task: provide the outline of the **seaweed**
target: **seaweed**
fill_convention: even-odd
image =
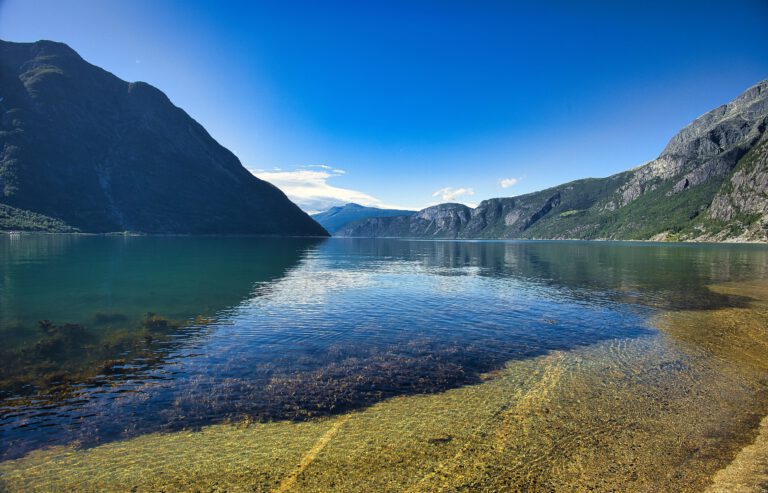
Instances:
[[[48,400],[55,401],[67,397],[71,392],[71,386],[87,382],[99,376],[107,376],[126,372],[115,367],[137,359],[155,363],[162,361],[162,354],[158,353],[160,343],[168,340],[171,335],[181,327],[181,323],[149,312],[139,324],[138,330],[121,330],[106,334],[90,330],[83,325],[70,323],[58,324],[46,319],[38,322],[37,326],[39,337],[34,341],[17,347],[0,350],[0,357],[4,363],[0,368],[0,397],[7,398],[41,394]],[[106,320],[128,320],[127,316],[120,314],[97,314],[94,318],[104,324]]]

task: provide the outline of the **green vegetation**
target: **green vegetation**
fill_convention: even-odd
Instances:
[[[601,237],[636,239],[648,239],[660,233],[668,232],[673,233],[693,232],[694,221],[710,204],[722,182],[721,178],[683,191],[679,193],[668,195],[672,188],[672,183],[667,182],[656,189],[643,195],[639,198],[626,206],[618,209],[611,214],[608,220],[596,232]]]
[[[617,175],[614,183],[608,183],[613,177],[602,180],[586,180],[558,187],[562,198],[560,205],[520,235],[531,238],[563,237],[587,239],[609,238],[618,239],[647,240],[661,234],[666,234],[665,241],[682,241],[722,233],[727,237],[739,237],[764,216],[759,213],[740,212],[738,202],[733,206],[737,210],[730,221],[722,221],[713,216],[709,210],[716,195],[727,196],[735,191],[730,178],[736,173],[749,173],[766,157],[768,146],[764,137],[763,142],[755,146],[735,163],[734,170],[728,174],[711,177],[703,183],[674,193],[673,187],[680,177],[667,180],[656,178],[645,184],[646,192],[636,199],[623,207],[607,208],[607,204],[616,199],[619,187],[625,183],[630,174]],[[688,167],[695,170],[696,162]]]
[[[261,180],[245,169],[235,155],[215,141],[204,128],[171,102],[161,91],[145,83],[128,83],[84,61],[70,47],[56,42],[16,43],[0,40],[0,83],[4,118],[0,122],[0,204],[17,209],[12,215],[7,209],[0,221],[0,228],[60,232],[79,230],[91,233],[124,232],[200,234],[244,234],[286,236],[327,236],[327,232],[272,185]]]
[[[0,375],[0,393],[10,392],[23,395],[34,390],[43,391],[52,399],[69,392],[71,386],[99,375],[107,375],[123,371],[117,368],[137,358],[141,358],[145,361],[157,361],[163,355],[158,352],[158,344],[168,340],[180,327],[181,323],[151,313],[139,322],[139,330],[132,328],[124,328],[116,330],[93,330],[78,324],[56,324],[46,319],[38,323],[38,337],[31,342],[14,347],[6,347],[0,350],[0,359],[5,362]],[[96,314],[95,324],[125,323],[126,317],[120,314]]]
[[[734,101],[693,122],[671,139],[659,158],[644,165],[606,178],[578,180],[544,190],[514,197],[489,199],[482,202],[473,210],[462,213],[430,207],[414,218],[401,217],[359,222],[341,231],[344,236],[396,236],[438,238],[467,238],[593,239],[636,240],[661,239],[668,241],[709,240],[768,240],[767,228],[759,226],[768,222],[768,136],[765,125],[768,112],[768,79],[751,88]]]
[[[435,222],[418,217],[400,217],[381,219],[374,223],[365,220],[349,225],[350,236],[411,236],[459,238],[599,239],[646,240],[656,238],[666,241],[683,241],[700,238],[732,238],[759,235],[755,227],[764,217],[763,213],[742,211],[739,206],[743,199],[731,198],[732,205],[731,220],[724,221],[711,211],[715,197],[733,193],[732,173],[713,174],[701,183],[676,191],[675,187],[683,173],[695,171],[707,164],[693,161],[676,176],[665,180],[657,176],[643,181],[640,196],[622,206],[622,191],[628,186],[641,187],[633,179],[633,171],[618,174],[607,178],[579,180],[556,187],[512,198],[500,198],[483,201],[475,210],[466,213],[472,217],[466,224],[445,215],[438,229]],[[751,170],[765,159],[768,145],[758,145],[734,164],[736,170]],[[758,197],[760,190],[751,190],[747,192]]]
[[[19,231],[65,233],[77,232],[78,230],[68,225],[62,221],[51,217],[25,210],[14,208],[0,203],[0,231],[6,230]]]

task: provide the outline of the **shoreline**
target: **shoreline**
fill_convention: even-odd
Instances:
[[[273,238],[277,239],[284,238],[297,239],[295,238],[308,239],[327,239],[332,237],[329,236],[270,235],[237,233],[188,234],[186,233],[149,233],[127,232],[94,233],[84,232],[61,232],[29,231],[10,231],[0,230],[0,235],[9,236],[66,236],[107,237],[205,237],[242,237],[265,238]]]
[[[764,241],[749,240],[739,241],[712,241],[682,240],[668,241],[648,239],[603,239],[560,238],[556,239],[546,238],[434,238],[412,237],[366,236],[334,236],[330,238],[339,239],[378,239],[418,241],[455,242],[560,242],[610,243],[628,243],[651,244],[666,245],[681,244],[694,245],[698,244],[711,245],[739,245],[743,244],[758,245],[768,245],[768,240]]]
[[[672,337],[687,338],[685,332],[674,331],[675,317],[680,322],[688,316],[692,326],[699,326],[703,317],[715,322],[706,325],[706,330],[717,333],[717,340],[709,340],[704,347],[718,358],[729,361],[737,360],[741,362],[743,372],[747,368],[764,375],[768,369],[768,340],[766,328],[768,320],[768,284],[765,279],[741,283],[726,283],[708,286],[711,290],[725,294],[745,295],[752,298],[749,308],[721,308],[710,314],[699,312],[688,314],[684,312],[666,312],[660,315],[656,322],[662,327],[666,325]],[[764,402],[762,413],[756,425],[752,430],[751,439],[736,450],[730,461],[713,473],[705,493],[763,493],[768,485],[768,403]],[[691,332],[696,342],[700,343],[702,335]],[[723,338],[729,341],[727,345],[720,342]],[[723,313],[721,317],[716,316],[718,312]]]
[[[226,238],[233,237],[268,238],[279,239],[283,238],[298,239],[373,239],[446,242],[572,242],[599,243],[628,243],[670,245],[678,244],[691,245],[763,245],[768,246],[768,241],[746,240],[727,240],[723,241],[695,240],[682,240],[668,241],[648,239],[596,239],[562,238],[557,239],[545,238],[442,238],[367,236],[300,236],[266,235],[241,233],[203,234],[169,233],[112,232],[108,233],[26,231],[14,231],[0,230],[0,236],[77,236],[100,237],[218,237]]]
[[[763,493],[768,485],[768,415],[762,419],[754,441],[742,448],[728,465],[715,473],[711,484],[704,493]]]

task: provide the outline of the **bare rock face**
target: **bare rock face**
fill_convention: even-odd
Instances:
[[[485,200],[474,209],[464,209],[457,203],[425,209],[412,218],[389,218],[385,221],[364,221],[351,225],[339,234],[347,236],[388,236],[474,238],[548,238],[694,240],[767,240],[768,166],[766,162],[766,128],[768,124],[768,79],[750,88],[734,100],[699,117],[673,137],[659,157],[643,165],[606,178],[581,180],[522,196]]]
[[[446,203],[430,207],[417,212],[416,216],[423,220],[435,223],[435,227],[439,229],[448,228],[455,226],[466,224],[469,220],[471,213],[471,209],[465,205],[456,203]]]
[[[661,182],[683,175],[673,187],[672,193],[677,193],[705,182],[712,178],[726,175],[733,169],[740,158],[751,148],[764,132],[768,114],[768,81],[764,81],[750,88],[732,102],[717,108],[696,119],[672,138],[658,158],[635,170],[633,176],[620,190],[620,196],[617,201],[617,206],[625,206],[645,193],[656,189]]]
[[[444,238],[456,238],[459,231],[461,231],[469,221],[471,216],[471,209],[465,205],[454,203],[447,203],[427,208],[417,212],[414,223],[410,227],[425,236]]]
[[[768,133],[764,133],[759,143],[742,159],[732,175],[713,199],[709,212],[710,216],[714,219],[731,223],[738,221],[745,230],[743,235],[746,239],[768,241]]]
[[[391,237],[419,237],[442,238],[456,238],[470,220],[472,209],[463,204],[451,203],[446,203],[424,209],[413,214],[391,217],[382,217],[370,218],[348,224],[336,232],[336,236]]]
[[[717,108],[696,119],[672,138],[662,153],[662,156],[684,156],[690,159],[705,159],[726,149],[739,145],[758,135],[757,127],[768,115],[768,80],[759,83],[748,89],[733,101]]]
[[[744,153],[744,149],[740,148],[734,148],[706,161],[686,174],[673,186],[671,191],[667,192],[668,196],[673,194],[682,192],[687,189],[707,182],[715,178],[727,175],[734,167]]]
[[[490,230],[499,229],[501,237],[517,237],[532,226],[547,214],[555,207],[560,204],[561,198],[560,191],[555,190],[550,193],[538,193],[512,198],[492,199],[481,202],[472,212],[472,219],[460,236],[467,238],[478,236],[487,237]]]

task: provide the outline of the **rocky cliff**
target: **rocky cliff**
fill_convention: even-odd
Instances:
[[[605,178],[580,180],[522,196],[487,200],[472,209],[455,204],[445,204],[428,208],[413,216],[364,220],[349,225],[336,233],[343,236],[394,236],[458,238],[637,239],[733,241],[768,241],[768,137],[765,132],[768,121],[768,79],[750,88],[733,101],[699,117],[673,137],[658,158],[639,167]]]
[[[143,82],[128,83],[82,59],[76,52],[64,44],[47,41],[20,43],[0,41],[0,224],[0,229],[100,232],[125,231],[152,233],[187,233],[191,234],[236,233],[272,235],[326,235],[326,231],[295,205],[277,188],[252,176],[232,153],[217,143],[206,130],[157,89]]]

